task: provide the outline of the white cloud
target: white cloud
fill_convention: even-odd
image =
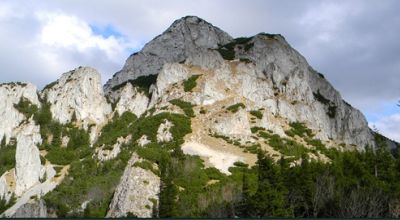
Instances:
[[[69,49],[76,50],[81,53],[85,53],[93,49],[97,49],[104,52],[110,60],[116,61],[120,59],[121,54],[125,55],[124,51],[130,47],[137,47],[137,44],[128,43],[122,38],[117,38],[113,36],[110,36],[106,38],[100,35],[94,34],[88,23],[75,16],[57,13],[38,12],[40,13],[36,13],[37,17],[42,24],[41,30],[39,36],[39,42],[44,45],[58,49]]]
[[[371,123],[371,126],[375,126],[378,129],[379,133],[384,134],[385,136],[398,142],[400,142],[400,113],[398,113],[385,117],[383,117],[374,123]]]

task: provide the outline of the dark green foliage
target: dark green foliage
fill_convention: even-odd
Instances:
[[[250,114],[258,118],[258,119],[262,119],[263,117],[263,113],[261,111],[257,110],[254,110],[250,111]]]
[[[269,145],[284,155],[288,156],[292,156],[296,159],[298,159],[302,157],[302,155],[307,153],[308,151],[309,150],[302,145],[292,140],[286,139],[287,138],[282,138],[278,135],[274,134],[270,138],[268,142]]]
[[[197,84],[196,81],[200,76],[201,75],[193,75],[183,82],[184,90],[186,92],[191,92],[193,88],[195,88]]]
[[[217,49],[218,51],[225,60],[231,60],[235,59],[235,47],[239,45],[242,46],[244,46],[245,51],[247,51],[252,48],[254,44],[248,42],[252,40],[252,37],[247,38],[245,37],[241,37],[235,39],[231,42],[227,44],[221,46]]]
[[[321,94],[319,90],[318,89],[317,93],[313,93],[314,96],[317,100],[318,101],[325,105],[329,105],[330,101],[330,100],[326,98]]]
[[[232,113],[236,113],[239,109],[240,108],[245,108],[245,105],[242,103],[238,103],[233,105],[232,105],[228,107],[227,106],[227,110],[231,111]]]
[[[138,87],[140,91],[142,91],[147,95],[149,95],[149,90],[150,86],[156,82],[158,74],[157,76],[156,74],[154,75],[140,76],[134,80],[130,80],[118,85],[113,87],[112,90],[112,91],[116,91],[123,87],[128,83],[132,84],[134,86]]]
[[[14,194],[13,193],[9,201],[7,202],[5,199],[1,198],[0,199],[0,214],[1,214],[9,208],[15,204],[16,200],[16,198]]]
[[[323,104],[328,106],[327,113],[327,114],[330,118],[334,118],[336,114],[336,111],[337,107],[333,102],[328,99],[327,99],[321,94],[319,90],[318,89],[317,93],[313,93],[315,98],[320,102]]]
[[[239,60],[242,62],[249,63],[253,62],[249,59],[247,58],[241,58]]]
[[[70,139],[66,148],[63,148],[58,145],[53,145],[47,149],[48,153],[46,157],[52,164],[65,165],[69,164],[74,160],[83,158],[91,154],[92,150],[89,145],[89,134],[85,130],[76,128],[74,127],[65,132],[65,135],[69,137]]]
[[[304,123],[298,122],[293,122],[289,124],[291,128],[288,132],[290,134],[286,133],[290,136],[298,135],[300,137],[313,137],[312,130],[306,127]]]
[[[49,89],[50,89],[58,83],[58,81],[55,81],[51,83],[46,85],[43,89],[43,91]]]
[[[0,176],[6,171],[14,167],[15,167],[15,160],[16,148],[16,144],[12,145],[2,145],[0,148]]]
[[[261,32],[263,33],[259,33],[259,35],[265,36],[269,38],[275,38],[273,37],[277,36],[277,34],[273,34],[267,33]]]
[[[71,162],[71,167],[69,171],[69,176],[53,191],[47,194],[44,198],[49,209],[56,211],[58,217],[104,217],[106,213],[115,188],[119,182],[119,179],[130,157],[130,154],[127,148],[123,148],[122,152],[115,159],[101,163],[99,163],[89,155],[81,160],[77,159]],[[83,213],[77,211],[82,203],[87,200],[91,201]]]
[[[261,127],[251,127],[251,132],[253,133],[257,133],[259,131],[265,131],[265,128]]]
[[[142,168],[146,170],[150,170],[151,171],[155,174],[159,176],[160,176],[160,174],[159,170],[154,168],[151,162],[147,161],[148,160],[144,160],[140,162],[137,162],[133,165],[141,168]]]
[[[18,104],[14,104],[14,107],[20,112],[28,119],[38,111],[38,107],[30,102],[27,98],[23,97],[22,96]]]
[[[186,102],[180,99],[174,99],[169,101],[170,103],[177,106],[181,108],[188,117],[194,117],[195,115],[194,116],[193,106],[190,102]]]
[[[137,118],[133,113],[129,112],[125,112],[119,117],[120,116],[115,116],[113,120],[105,126],[102,129],[100,137],[99,137],[96,145],[99,146],[103,145],[109,146],[113,145],[116,141],[118,137],[126,137],[129,133],[130,127],[137,119]]]
[[[336,114],[336,112],[337,106],[331,105],[328,107],[328,111],[327,113],[330,118],[334,118]]]

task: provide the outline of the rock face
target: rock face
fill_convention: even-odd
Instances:
[[[325,140],[332,140],[350,145],[356,145],[359,150],[363,150],[366,145],[375,146],[374,138],[362,113],[345,102],[340,95],[324,77],[310,67],[305,58],[289,45],[281,35],[261,34],[247,38],[233,39],[223,31],[196,17],[185,17],[175,22],[169,29],[146,45],[142,51],[131,56],[127,61],[123,69],[114,76],[105,86],[107,93],[112,94],[111,88],[132,79],[145,75],[158,74],[157,81],[151,89],[152,96],[149,107],[160,106],[173,98],[180,98],[198,105],[212,105],[217,102],[234,99],[243,99],[250,107],[246,110],[255,110],[262,109],[267,118],[257,124],[262,127],[271,129],[276,133],[284,136],[283,124],[275,124],[274,117],[279,117],[287,120],[286,124],[290,122],[303,122],[317,133],[315,137]],[[175,84],[187,79],[196,73],[192,66],[199,67],[206,78],[198,90],[189,94],[173,88]]]
[[[172,134],[170,133],[170,129],[173,125],[170,121],[166,120],[162,123],[161,123],[157,131],[157,142],[168,142],[172,140],[173,138]]]
[[[38,125],[37,127],[31,119],[29,122],[25,124],[18,128],[16,138],[17,136],[16,159],[16,167],[15,171],[16,177],[16,186],[15,193],[18,197],[25,191],[34,185],[39,182],[41,168],[41,164],[39,150],[36,145],[41,144],[42,140],[40,134],[40,129]]]
[[[148,218],[152,217],[153,209],[158,207],[158,196],[160,188],[160,178],[152,172],[139,167],[134,166],[135,163],[142,160],[135,154],[133,154],[127,166],[121,179],[120,183],[115,192],[106,217],[110,217],[114,218],[119,217],[125,217],[129,214],[132,214],[140,218]]]
[[[144,47],[141,51],[130,56],[127,60],[122,70],[116,73],[113,78],[108,81],[105,86],[105,90],[107,94],[112,93],[112,88],[126,81],[135,79],[140,76],[156,74],[159,72],[165,63],[172,63],[185,62],[189,57],[192,63],[202,59],[212,59],[207,52],[209,48],[214,49],[218,48],[218,45],[227,43],[233,38],[218,28],[203,20],[194,16],[187,16],[176,21],[162,34],[158,36],[144,46]],[[199,55],[205,52],[205,55]]]
[[[0,99],[2,104],[0,106],[0,141],[5,137],[6,139],[6,143],[9,143],[10,138],[13,136],[13,130],[18,127],[21,122],[25,119],[24,115],[14,108],[14,105],[19,103],[22,97],[28,100],[39,107],[41,106],[37,95],[37,90],[35,86],[29,83],[9,83],[5,84],[0,84]]]
[[[11,217],[16,218],[48,218],[47,212],[47,208],[44,201],[42,200],[38,200],[40,201],[29,202],[18,208],[14,215]]]
[[[41,94],[42,98],[47,100],[51,105],[51,110],[53,118],[64,124],[70,122],[75,117],[78,122],[81,122],[83,127],[86,128],[91,124],[99,125],[106,121],[107,117],[111,112],[111,105],[107,103],[102,91],[100,74],[95,69],[88,67],[79,67],[79,68],[63,74],[61,78],[55,82],[45,87]]]
[[[131,85],[133,84],[127,83],[122,89],[118,97],[119,97],[115,110],[117,111],[119,115],[122,115],[124,112],[129,111],[133,113],[138,117],[140,117],[147,109],[147,107],[149,103],[149,98],[143,93],[145,92],[141,92],[136,88]]]

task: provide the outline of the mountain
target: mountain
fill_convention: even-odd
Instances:
[[[261,33],[251,37],[233,38],[223,31],[198,17],[188,16],[176,21],[164,32],[145,45],[142,50],[130,56],[123,67],[102,88],[100,74],[91,67],[80,67],[66,73],[39,92],[31,83],[9,83],[0,85],[0,135],[0,213],[5,217],[234,217],[400,217],[398,194],[399,177],[397,152],[398,144],[371,130],[361,112],[348,104],[326,79],[309,65],[304,57],[291,47],[282,35]]]

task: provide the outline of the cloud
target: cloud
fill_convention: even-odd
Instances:
[[[77,50],[78,52],[85,53],[91,49],[96,48],[105,53],[110,60],[115,61],[121,59],[120,55],[123,54],[125,49],[131,47],[137,47],[137,45],[130,45],[120,36],[116,37],[113,35],[105,37],[100,34],[95,34],[89,24],[75,16],[57,13],[52,13],[38,12],[37,16],[42,25],[39,36],[39,43],[49,47],[53,47],[56,49],[68,49]]]
[[[400,142],[400,113],[397,113],[380,119],[376,122],[375,123],[371,123],[371,126],[373,126],[377,128],[379,133],[383,134],[387,137],[398,142]]]

